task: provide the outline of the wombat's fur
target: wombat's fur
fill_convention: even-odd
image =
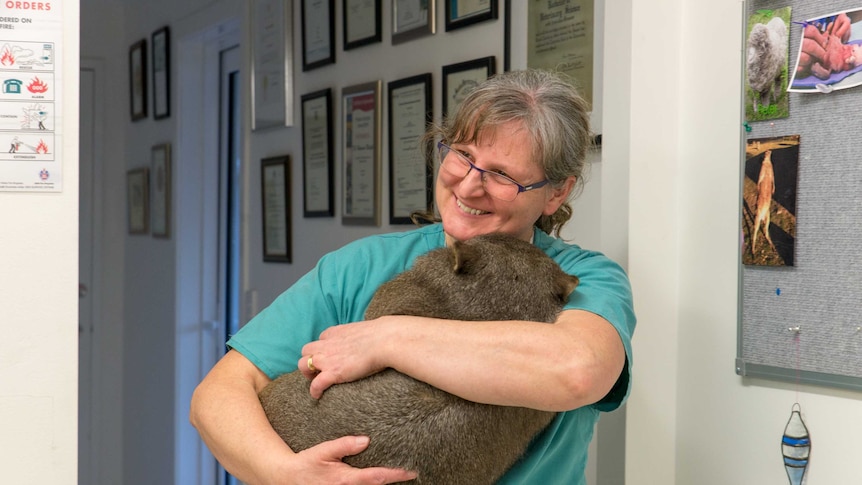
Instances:
[[[268,385],[259,395],[268,418],[277,432],[294,451],[300,451],[325,441],[348,435],[370,436],[370,446],[358,455],[346,457],[343,461],[356,467],[383,466],[416,470],[420,475],[413,483],[446,485],[495,483],[522,454],[532,438],[552,420],[554,413],[522,408],[479,404],[464,400],[392,370],[388,369],[358,381],[331,386],[318,401],[310,397],[308,380],[298,371],[283,375]],[[414,266],[378,289],[366,312],[366,319],[398,314],[465,320],[525,320],[553,322],[579,279],[564,273],[555,262],[532,244],[504,235],[486,235],[432,251],[416,260]]]

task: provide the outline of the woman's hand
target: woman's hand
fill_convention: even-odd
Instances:
[[[256,394],[270,381],[268,377],[237,351],[231,349],[213,368],[194,392],[190,419],[213,454],[228,471],[243,482],[258,485],[327,484],[338,483],[361,484],[385,484],[411,480],[416,477],[416,473],[398,469],[378,468],[357,469],[341,461],[346,456],[358,454],[367,448],[369,441],[367,437],[348,436],[322,443],[295,454],[271,427]]]
[[[387,368],[377,360],[379,346],[388,339],[384,336],[386,316],[376,320],[333,326],[325,330],[318,340],[305,345],[302,350],[302,356],[298,363],[298,368],[307,378],[312,379],[310,391],[313,398],[319,399],[327,388],[335,384],[354,381],[376,373]]]
[[[345,457],[358,454],[367,448],[369,441],[368,437],[356,436],[347,436],[335,440],[324,442],[297,454],[296,458],[301,462],[299,469],[292,472],[287,482],[302,484],[318,484],[345,483],[361,485],[367,484],[371,485],[395,483],[412,480],[418,476],[415,472],[403,470],[378,467],[372,467],[361,469],[352,467],[340,461]],[[285,483],[280,481],[276,483]]]

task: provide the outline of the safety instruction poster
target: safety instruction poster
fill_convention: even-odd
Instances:
[[[63,190],[61,137],[62,133],[62,76],[61,49],[63,26],[60,1],[37,2],[1,0],[0,5],[0,191],[59,192]]]

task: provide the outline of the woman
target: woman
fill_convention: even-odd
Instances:
[[[318,398],[330,385],[356,380],[389,367],[471,401],[561,412],[499,483],[583,484],[586,453],[599,412],[617,408],[627,396],[630,380],[631,337],[635,323],[628,280],[620,267],[599,253],[586,251],[552,237],[572,215],[568,200],[581,180],[589,138],[588,106],[567,81],[544,71],[518,71],[495,76],[476,88],[461,105],[455,117],[428,134],[439,139],[440,168],[436,186],[436,204],[442,222],[406,232],[375,236],[359,240],[323,257],[316,266],[229,341],[230,350],[203,381],[193,395],[191,419],[218,460],[234,475],[252,484],[391,483],[415,478],[411,471],[387,469],[353,469],[339,460],[362,451],[369,444],[366,437],[344,437],[294,454],[270,427],[255,395],[272,379],[298,367],[312,380],[311,394]],[[389,316],[362,322],[363,313],[377,287],[411,265],[416,257],[449,242],[500,231],[534,243],[581,281],[554,325],[531,322],[462,322],[403,316]]]

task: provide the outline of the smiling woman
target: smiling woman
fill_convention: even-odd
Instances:
[[[548,72],[531,70],[504,73],[482,82],[444,123],[427,130],[425,141],[437,141],[442,162],[435,190],[439,222],[410,231],[366,237],[322,257],[318,264],[229,340],[229,351],[194,392],[191,419],[216,457],[242,480],[288,475],[301,483],[351,481],[358,483],[392,483],[415,478],[409,470],[386,468],[352,468],[341,460],[370,446],[367,436],[340,436],[295,454],[272,428],[256,395],[274,379],[298,369],[310,381],[307,392],[316,400],[332,385],[358,380],[389,368],[470,402],[558,412],[549,427],[534,438],[524,457],[496,483],[585,484],[586,453],[600,412],[614,410],[625,401],[630,385],[631,338],[635,324],[629,281],[621,267],[598,252],[585,250],[553,237],[571,217],[570,197],[581,184],[587,148],[591,142],[587,104],[565,78]],[[566,274],[578,276],[581,284],[567,298],[553,326],[527,320],[470,321],[391,314],[365,321],[365,312],[377,288],[410,267],[427,252],[493,233],[503,233],[529,243],[553,259]],[[536,302],[517,297],[516,305],[532,306]],[[552,452],[565,447],[566,454]]]

